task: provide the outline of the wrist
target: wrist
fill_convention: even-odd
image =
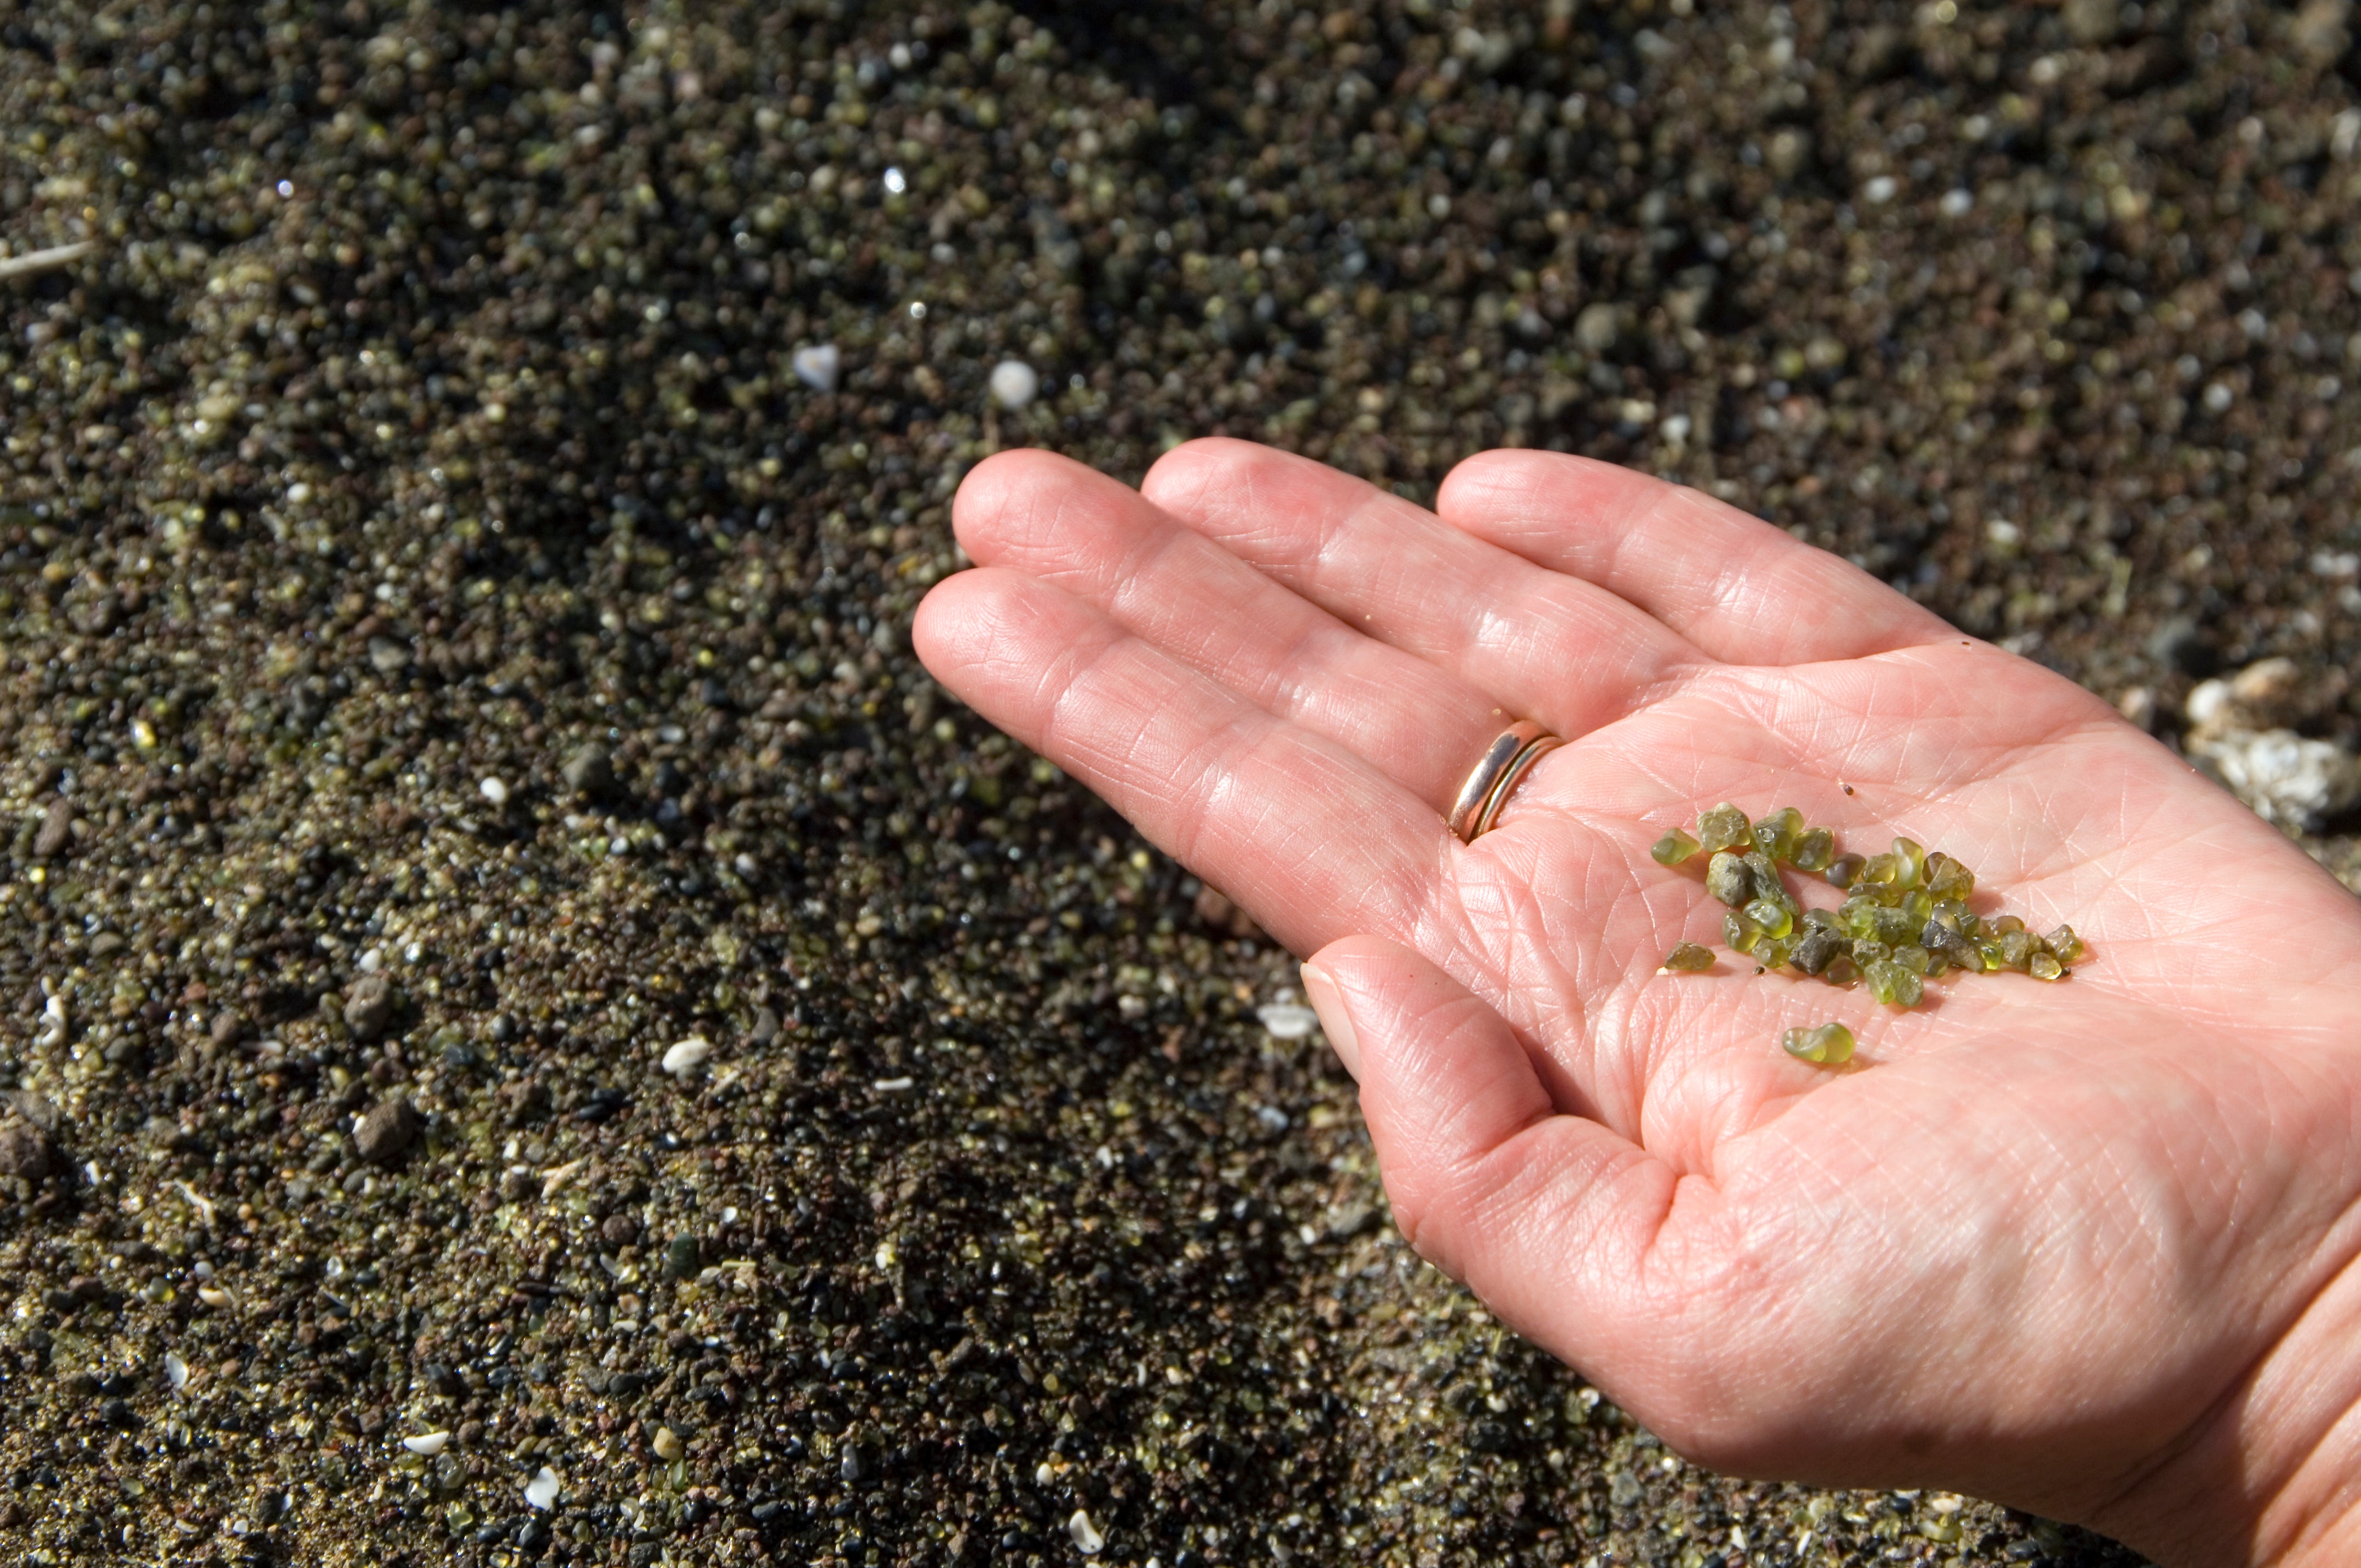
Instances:
[[[2361,1257],[2350,1257],[2263,1355],[2224,1392],[2195,1426],[2091,1520],[2169,1568],[2236,1565],[2240,1568],[2329,1568],[2361,1562]]]

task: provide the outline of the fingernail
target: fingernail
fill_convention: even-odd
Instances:
[[[1347,1071],[1358,1082],[1360,1076],[1360,1058],[1353,1025],[1334,978],[1312,963],[1301,965],[1301,974],[1306,998],[1319,1017],[1325,1037]]]

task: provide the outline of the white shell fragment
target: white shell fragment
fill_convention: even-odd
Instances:
[[[1038,372],[1024,361],[1010,359],[997,363],[989,373],[988,386],[993,398],[1004,408],[1011,411],[1018,411],[1028,406],[1039,393],[1039,379]]]
[[[1086,1511],[1078,1509],[1068,1521],[1068,1531],[1077,1548],[1086,1556],[1096,1555],[1104,1550],[1106,1544],[1104,1536],[1093,1524]]]
[[[840,370],[840,353],[832,343],[795,349],[791,361],[794,373],[807,387],[823,393],[831,392],[836,389]]]
[[[53,1047],[63,1043],[68,1036],[70,1025],[67,1006],[62,993],[49,996],[37,1028],[36,1045],[43,1048]]]
[[[2184,710],[2191,726],[2183,742],[2186,755],[2217,777],[2267,821],[2310,828],[2361,798],[2361,761],[2334,741],[2301,736],[2290,727],[2311,718],[2323,703],[2320,690],[2290,659],[2272,658],[2256,663],[2228,678],[2203,681],[2190,693]]]
[[[190,1370],[185,1361],[175,1353],[168,1353],[164,1358],[164,1368],[170,1386],[176,1392],[185,1389],[189,1381]]]
[[[562,1489],[562,1479],[553,1469],[545,1465],[526,1484],[523,1490],[526,1502],[534,1508],[545,1510],[551,1508],[558,1499]]]
[[[434,1457],[442,1453],[448,1444],[452,1434],[446,1430],[409,1436],[401,1440],[402,1446],[412,1453],[423,1457]]]
[[[52,269],[68,265],[92,251],[95,247],[94,242],[83,241],[29,252],[11,257],[0,258],[0,280],[32,276]]]
[[[510,797],[510,789],[506,783],[496,776],[487,776],[479,781],[478,788],[481,795],[488,803],[495,807],[505,806]]]
[[[1318,1015],[1312,1008],[1291,1002],[1280,1002],[1262,1005],[1256,1010],[1258,1018],[1267,1031],[1277,1040],[1290,1041],[1306,1038],[1318,1025]]]
[[[661,1061],[662,1070],[675,1077],[686,1077],[701,1068],[712,1055],[713,1046],[701,1036],[692,1036],[676,1042],[666,1050]]]

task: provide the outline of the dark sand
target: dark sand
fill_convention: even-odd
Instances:
[[[2316,732],[2351,737],[2342,677],[2356,647],[2356,132],[2341,5],[1749,6],[1131,5],[410,7],[30,4],[0,13],[0,235],[12,253],[90,237],[85,259],[0,287],[0,798],[16,825],[0,892],[0,1084],[35,1094],[1,1133],[0,1550],[24,1563],[1073,1563],[1080,1508],[1118,1563],[2125,1563],[2114,1548],[1974,1502],[1733,1483],[1687,1467],[1411,1255],[1389,1229],[1349,1089],[1318,1039],[1274,1040],[1256,1020],[1292,971],[1080,789],[946,700],[907,652],[911,607],[955,562],[946,503],[964,467],[999,444],[1049,444],[1132,478],[1169,443],[1217,430],[1285,444],[1423,498],[1458,456],[1506,442],[1584,451],[1675,474],[1851,556],[1970,629],[2169,717],[2202,672],[2283,652],[2323,679]],[[1009,355],[1043,375],[1030,409],[995,413],[984,379]],[[834,392],[798,380],[793,352],[838,348]],[[694,1035],[711,1059],[676,1080],[658,1058]],[[523,1491],[544,1464],[564,1479],[545,1513]]]

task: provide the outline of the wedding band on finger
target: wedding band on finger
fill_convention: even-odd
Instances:
[[[1488,747],[1459,789],[1448,818],[1451,830],[1465,842],[1471,842],[1492,827],[1510,795],[1540,756],[1564,744],[1564,740],[1531,720],[1520,720],[1502,731]]]

